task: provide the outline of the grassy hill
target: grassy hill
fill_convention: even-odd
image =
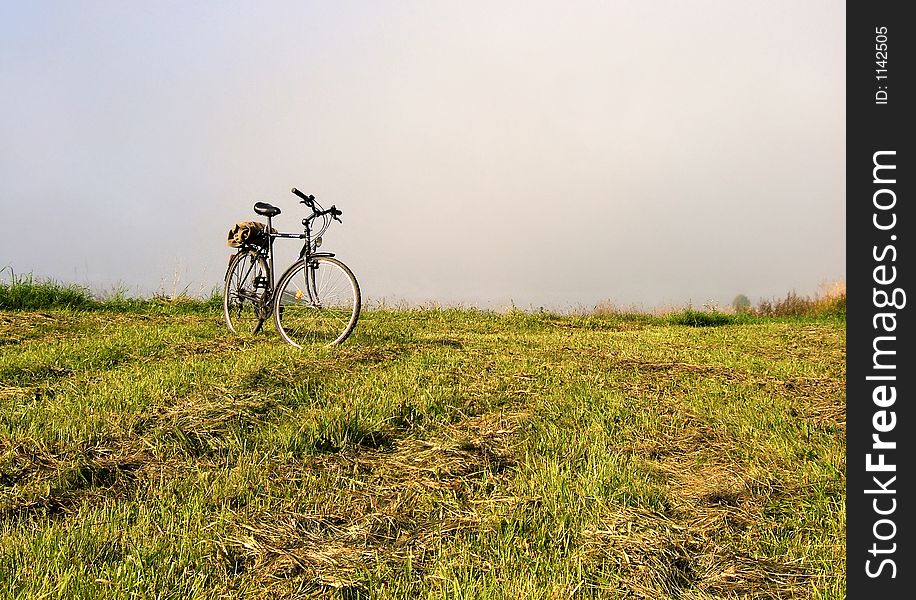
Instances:
[[[499,314],[469,310],[380,310],[364,312],[353,336],[340,348],[297,350],[283,344],[272,329],[254,339],[230,336],[212,305],[121,301],[71,307],[65,302],[0,311],[0,597],[105,598],[681,598],[844,598],[845,592],[845,327],[844,317],[732,317],[608,315]]]

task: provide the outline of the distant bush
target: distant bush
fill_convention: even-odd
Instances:
[[[85,309],[92,307],[95,302],[87,288],[73,284],[65,285],[50,280],[42,281],[35,281],[31,274],[18,276],[10,270],[11,276],[8,282],[0,281],[0,309],[9,310],[37,310],[53,308],[62,308]]]
[[[752,306],[751,302],[747,296],[743,294],[739,294],[732,300],[732,307],[735,312],[739,314],[746,313],[750,312]]]
[[[770,300],[762,300],[754,310],[755,314],[763,316],[810,316],[821,317],[825,316],[846,317],[846,290],[844,282],[840,281],[822,287],[821,292],[813,298],[806,296],[800,296],[794,291],[788,293],[785,298]]]
[[[794,291],[788,293],[783,299],[764,300],[760,301],[755,312],[760,315],[765,316],[802,316],[810,313],[813,307],[813,302],[810,298],[799,296]]]
[[[840,316],[845,317],[846,313],[846,294],[845,291],[842,295],[831,298],[820,299],[815,308],[816,314],[823,316]]]

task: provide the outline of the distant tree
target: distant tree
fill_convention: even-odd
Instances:
[[[732,307],[736,313],[745,313],[750,311],[751,307],[751,303],[749,299],[746,295],[742,294],[738,294],[732,302]]]

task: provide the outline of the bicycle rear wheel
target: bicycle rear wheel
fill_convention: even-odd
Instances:
[[[329,346],[341,343],[349,336],[356,324],[359,315],[361,299],[357,280],[348,267],[337,259],[323,256],[295,262],[281,278],[274,306],[274,322],[279,333],[286,342],[297,347],[315,344]]]
[[[223,311],[226,322],[231,331],[238,334],[254,334],[260,331],[264,322],[269,317],[269,282],[267,262],[255,250],[243,250],[234,256],[229,264],[225,281],[223,297]]]

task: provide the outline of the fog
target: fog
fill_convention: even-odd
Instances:
[[[757,299],[816,292],[820,284],[845,277],[845,12],[836,2],[521,2],[15,2],[0,3],[0,253],[0,268],[87,285],[97,292],[208,294],[221,283],[229,253],[225,234],[236,221],[256,218],[250,206],[264,200],[283,209],[276,226],[294,232],[305,212],[288,190],[294,186],[345,212],[324,237],[325,246],[351,266],[368,301],[528,307],[726,305],[739,293]],[[287,241],[278,255],[278,266],[293,260],[299,248]]]

